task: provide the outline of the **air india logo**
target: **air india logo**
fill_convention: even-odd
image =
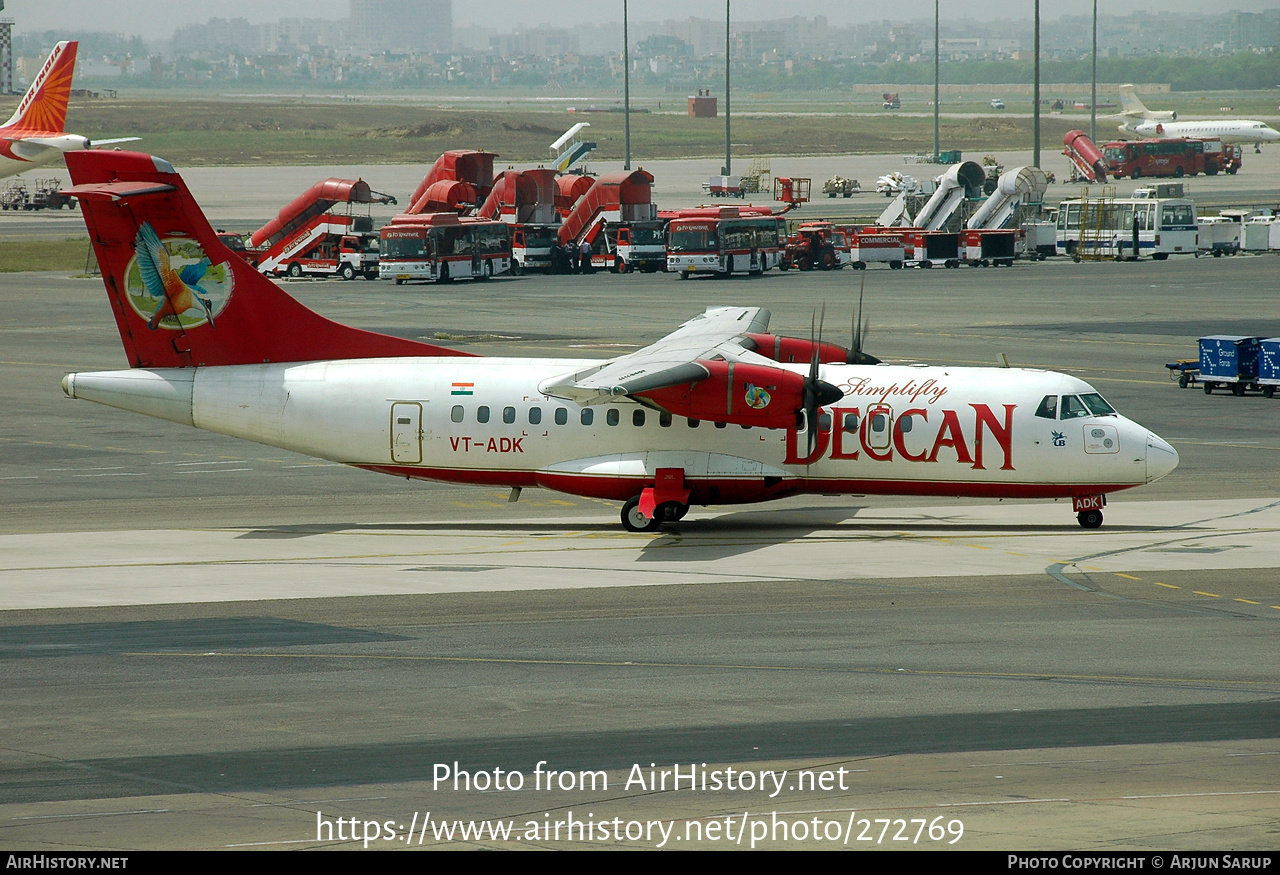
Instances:
[[[193,240],[185,237],[171,237],[162,241],[150,223],[142,223],[135,238],[135,255],[125,270],[124,283],[127,297],[134,310],[146,320],[150,329],[164,328],[175,330],[192,328],[208,322],[213,328],[217,315],[224,309],[232,294],[234,274],[228,261],[213,266],[201,246]]]
[[[767,407],[771,400],[770,394],[764,387],[758,387],[753,384],[747,384],[744,399],[747,405],[754,409],[761,410]]]

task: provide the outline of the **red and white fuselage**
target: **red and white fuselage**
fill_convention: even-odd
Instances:
[[[820,377],[844,391],[843,400],[823,408],[811,453],[806,430],[727,425],[675,416],[625,398],[587,406],[541,393],[539,383],[599,363],[575,360],[431,357],[78,373],[64,380],[66,394],[337,462],[407,477],[507,487],[544,487],[579,495],[625,500],[653,481],[658,469],[682,468],[692,505],[746,502],[803,493],[901,494],[1014,498],[1058,498],[1111,492],[1149,483],[1177,467],[1177,452],[1150,431],[1118,414],[1082,415],[1064,399],[1094,395],[1087,383],[1063,374],[1036,370],[840,365],[821,366]],[[1054,419],[1042,415],[1046,397],[1053,397]],[[778,365],[802,375],[802,365]]]

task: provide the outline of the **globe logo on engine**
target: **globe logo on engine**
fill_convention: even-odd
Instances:
[[[764,388],[755,386],[754,384],[747,384],[744,399],[747,405],[754,409],[761,410],[767,407],[771,400],[770,393]]]

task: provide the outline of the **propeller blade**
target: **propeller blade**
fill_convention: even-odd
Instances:
[[[863,351],[863,345],[869,332],[869,316],[863,314],[863,304],[865,289],[866,274],[864,270],[861,274],[861,284],[857,309],[853,315],[852,346],[847,363],[872,365],[881,363],[879,359]]]

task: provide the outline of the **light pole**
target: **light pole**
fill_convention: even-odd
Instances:
[[[1032,166],[1040,168],[1041,136],[1040,76],[1040,0],[1035,0],[1034,7],[1034,77],[1033,116],[1034,122],[1033,155]]]
[[[628,26],[628,0],[623,0],[624,24],[624,120],[625,158],[624,169],[629,171],[631,167],[630,120],[629,85],[629,49]]]
[[[1097,85],[1097,0],[1093,0],[1092,37],[1092,64],[1091,97],[1091,124],[1090,137],[1093,142],[1097,142],[1096,127]]]
[[[936,165],[940,159],[939,122],[940,115],[940,71],[939,28],[939,0],[935,0],[935,65],[934,88],[934,113],[933,136],[933,158]]]
[[[726,159],[723,172],[725,176],[731,175],[731,132],[730,91],[730,0],[726,0],[725,48],[726,52],[725,89],[725,125],[726,129],[725,138]]]

